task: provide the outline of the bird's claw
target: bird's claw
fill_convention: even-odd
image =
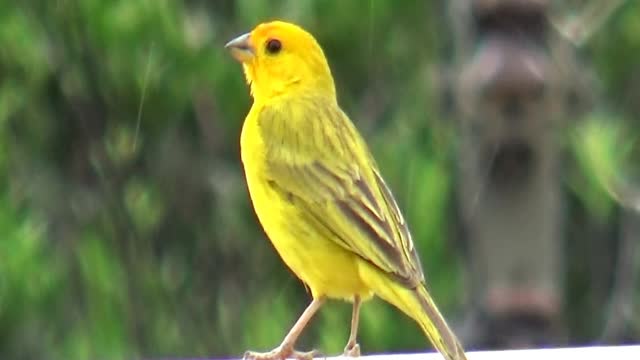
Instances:
[[[243,357],[243,360],[284,360],[288,359],[305,360],[313,360],[317,356],[321,355],[318,350],[314,350],[306,352],[297,351],[292,348],[284,347],[279,347],[271,351],[260,353],[261,352],[246,351]]]
[[[358,343],[355,343],[351,344],[347,344],[347,345],[344,350],[343,356],[348,357],[359,357],[360,355],[360,347]]]

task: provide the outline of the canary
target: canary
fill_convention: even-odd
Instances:
[[[284,262],[309,288],[313,299],[278,347],[269,352],[262,353],[247,351],[244,359],[312,359],[316,352],[301,352],[294,349],[295,342],[309,321],[327,299],[343,299],[353,303],[351,330],[344,352],[345,356],[358,356],[361,350],[357,342],[358,319],[361,303],[375,295],[392,304],[416,321],[435,347],[448,360],[466,359],[463,348],[441,315],[425,287],[423,271],[407,225],[365,142],[351,121],[338,105],[333,77],[322,49],[313,36],[297,25],[280,21],[259,24],[249,33],[240,36],[225,44],[232,56],[241,63],[253,98],[253,103],[243,125],[241,136],[241,156],[249,192],[255,212],[266,233]]]

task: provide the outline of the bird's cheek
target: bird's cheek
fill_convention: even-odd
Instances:
[[[254,68],[251,64],[243,63],[243,67],[247,83],[251,84],[255,79],[255,75]]]

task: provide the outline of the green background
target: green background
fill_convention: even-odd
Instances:
[[[265,20],[280,18],[297,22],[312,32],[323,46],[336,80],[340,103],[365,136],[411,227],[434,298],[452,323],[458,324],[465,312],[465,287],[460,255],[452,239],[456,139],[454,120],[439,114],[436,91],[430,79],[434,66],[446,63],[452,35],[441,2],[380,0],[270,1],[68,0],[19,2],[0,0],[0,359],[116,359],[148,357],[240,356],[246,349],[265,350],[275,347],[310,299],[301,283],[285,268],[258,225],[247,195],[239,157],[239,132],[251,102],[240,66],[223,49],[225,42]],[[601,221],[615,227],[616,205],[602,189],[602,176],[632,169],[640,93],[640,4],[629,0],[578,53],[598,74],[599,111],[580,124],[600,124],[567,129],[564,146],[577,160],[563,181],[574,208],[582,215],[573,222]],[[374,299],[363,308],[360,340],[364,353],[419,350],[429,346],[416,325],[387,304]],[[350,304],[331,301],[301,338],[300,348],[317,347],[327,354],[341,353],[348,335]],[[570,296],[566,306],[574,343],[590,343],[602,328],[602,311],[581,295]],[[579,263],[567,286],[573,295],[588,288],[589,263]]]

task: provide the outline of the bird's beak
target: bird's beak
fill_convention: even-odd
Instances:
[[[242,63],[249,62],[255,55],[254,50],[250,43],[250,33],[246,33],[228,42],[224,47],[229,50],[232,56],[237,60]]]

